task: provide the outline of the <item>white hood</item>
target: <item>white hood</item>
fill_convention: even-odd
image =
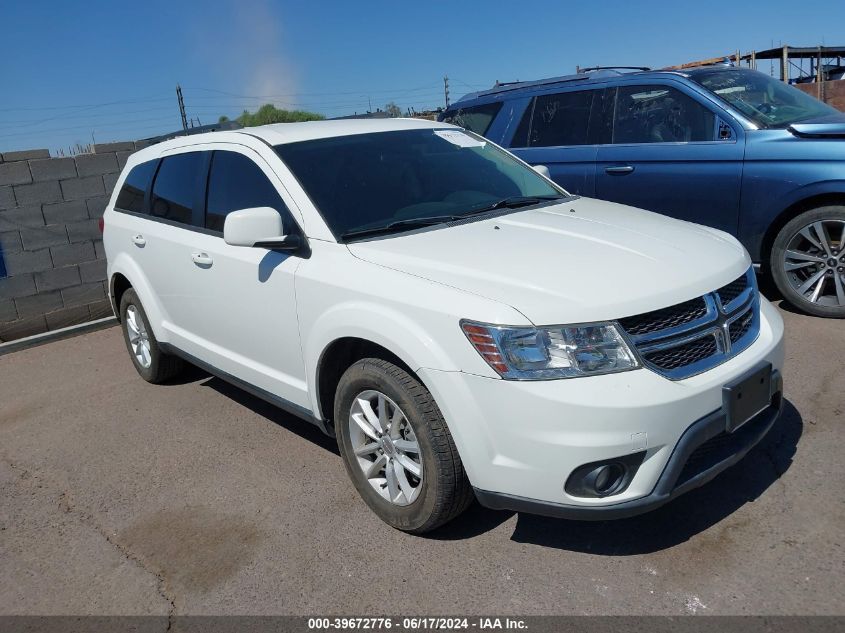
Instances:
[[[353,255],[363,260],[470,292],[508,305],[523,313],[533,324],[546,325],[616,319],[671,305],[708,293],[740,276],[751,264],[749,256],[737,240],[723,232],[622,205],[591,199],[582,198],[569,202],[512,213],[496,218],[348,244]],[[478,319],[481,315],[461,315]]]

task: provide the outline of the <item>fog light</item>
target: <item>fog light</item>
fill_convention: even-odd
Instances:
[[[645,457],[645,450],[637,453],[583,465],[574,470],[567,480],[564,487],[566,493],[572,496],[598,498],[621,493],[627,488]]]
[[[603,496],[611,492],[622,480],[625,474],[626,469],[620,464],[615,464],[606,465],[599,468],[594,472],[593,488],[599,496]]]

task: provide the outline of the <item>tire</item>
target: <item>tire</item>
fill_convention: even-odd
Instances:
[[[158,384],[166,381],[178,375],[184,367],[184,363],[180,358],[164,353],[161,349],[150,326],[149,321],[141,303],[134,290],[130,288],[125,291],[121,299],[120,310],[121,326],[128,351],[133,364],[141,377],[148,382]]]
[[[417,534],[428,532],[448,522],[464,511],[475,498],[448,427],[430,392],[413,376],[390,362],[381,359],[367,358],[354,363],[341,377],[335,396],[334,417],[338,443],[350,478],[364,501],[384,522],[400,530]],[[385,414],[378,423],[387,427],[383,433],[367,421],[363,401],[371,403],[371,412],[376,418],[386,405]],[[367,476],[365,468],[376,470],[378,460],[382,463],[380,473]],[[365,433],[356,418],[369,427],[370,434]],[[420,478],[415,477],[414,469],[420,470]],[[369,452],[356,454],[356,448]],[[391,501],[394,490],[397,497]]]
[[[788,222],[778,234],[773,244],[770,262],[772,277],[778,289],[789,303],[807,313],[816,316],[832,318],[845,318],[845,206],[831,205],[806,211]]]

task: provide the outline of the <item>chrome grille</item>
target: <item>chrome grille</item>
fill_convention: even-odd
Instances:
[[[753,311],[750,310],[741,317],[730,323],[729,328],[730,339],[732,344],[734,344],[742,338],[749,330],[753,326],[754,316]]]
[[[740,296],[744,290],[748,289],[748,280],[747,275],[743,275],[732,282],[720,288],[717,292],[723,307],[726,307]]]
[[[703,298],[696,298],[670,307],[643,314],[625,318],[619,320],[620,325],[631,335],[640,335],[680,326],[704,317],[707,311],[707,307]]]
[[[714,355],[718,350],[715,336],[711,334],[683,344],[660,351],[644,354],[644,358],[649,362],[662,370],[671,370],[686,366]]]
[[[645,366],[672,380],[680,380],[706,371],[726,361],[750,346],[759,335],[759,299],[753,270],[749,269],[743,277],[701,297],[666,308],[618,320],[639,353]]]

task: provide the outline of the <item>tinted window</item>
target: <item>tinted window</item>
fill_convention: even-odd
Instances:
[[[272,207],[286,217],[286,208],[276,189],[256,163],[246,156],[238,153],[225,151],[214,151],[208,185],[205,226],[210,229],[222,232],[226,215],[232,211],[258,207]]]
[[[542,147],[587,144],[592,102],[597,91],[577,91],[535,97],[523,116],[512,143],[512,147]]]
[[[115,206],[120,209],[137,212],[146,212],[144,205],[145,195],[153,176],[158,160],[153,160],[138,165],[131,169],[119,193]]]
[[[382,227],[397,221],[401,223],[397,231],[419,228],[411,223],[415,220],[471,214],[506,198],[518,196],[561,197],[561,192],[532,170],[478,136],[454,128],[446,130],[421,129],[351,135],[285,144],[275,147],[278,153],[298,179],[334,234],[339,237],[350,231]]]
[[[660,85],[640,85],[618,87],[613,122],[613,143],[655,143],[709,141],[715,140],[714,127],[714,114],[689,96],[673,88]]]
[[[154,182],[152,196],[152,207],[151,212],[153,216],[187,224],[192,223],[192,211],[197,191],[199,170],[204,161],[202,152],[190,152],[167,157],[163,159]]]
[[[485,134],[501,108],[503,104],[499,102],[464,108],[460,108],[451,111],[446,114],[443,119],[444,122],[459,126],[481,135]]]

